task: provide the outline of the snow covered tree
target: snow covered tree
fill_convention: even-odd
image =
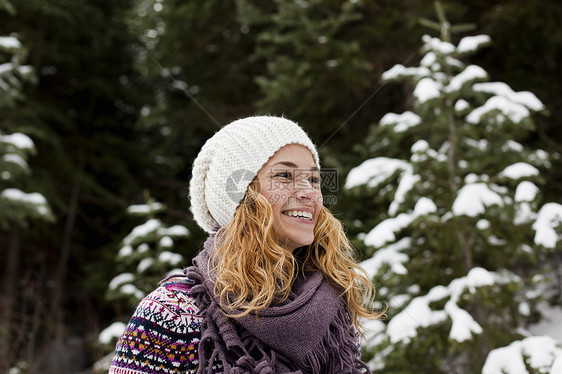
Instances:
[[[2,257],[4,264],[2,271],[3,292],[0,309],[0,372],[13,362],[13,358],[7,353],[11,343],[21,332],[15,331],[14,325],[17,294],[18,267],[20,263],[22,227],[28,226],[30,219],[54,220],[49,204],[43,195],[37,192],[23,192],[30,183],[28,178],[31,173],[27,160],[36,151],[35,146],[30,137],[21,132],[7,133],[5,129],[22,127],[12,122],[8,112],[15,107],[18,101],[22,99],[22,84],[26,81],[34,81],[33,69],[24,63],[26,56],[26,50],[15,35],[0,36],[0,123],[2,130],[0,130],[0,230],[6,231],[7,239],[6,243],[3,247]],[[11,5],[6,2],[0,2],[0,8],[11,9]]]
[[[165,209],[164,205],[148,198],[146,204],[128,206],[127,212],[131,215],[146,218],[145,222],[135,227],[123,240],[117,255],[119,274],[114,277],[109,284],[108,291],[108,299],[120,299],[124,298],[134,303],[146,295],[156,287],[159,281],[169,274],[181,272],[181,267],[186,265],[184,257],[174,248],[176,245],[175,240],[183,239],[189,237],[189,230],[181,225],[167,226],[155,215]]]
[[[147,196],[145,204],[132,205],[127,208],[127,213],[132,216],[145,218],[145,222],[133,228],[130,233],[124,237],[117,255],[117,268],[119,272],[109,283],[106,296],[110,300],[125,300],[131,308],[136,305],[139,300],[155,289],[158,283],[168,275],[181,273],[181,268],[187,265],[184,256],[178,253],[177,242],[190,236],[190,231],[183,225],[166,226],[156,215],[165,209],[164,205]],[[125,322],[117,320],[104,329],[97,335],[101,350],[105,352],[106,356],[96,363],[96,372],[107,372],[113,353],[115,342],[122,334],[126,326]],[[128,309],[125,315],[129,318],[132,312]]]
[[[504,82],[488,82],[488,75],[482,67],[462,62],[465,58],[491,42],[487,35],[463,37],[457,45],[451,43],[450,24],[441,16],[441,38],[423,36],[422,58],[418,67],[395,66],[382,75],[384,80],[405,80],[413,83],[413,110],[399,114],[387,113],[367,137],[367,150],[373,157],[350,171],[345,187],[358,197],[368,193],[371,205],[386,208],[374,217],[375,226],[361,238],[373,250],[372,256],[362,263],[379,287],[379,295],[388,302],[388,321],[371,321],[364,346],[373,369],[388,373],[553,373],[555,358],[562,355],[559,343],[545,337],[534,337],[525,329],[530,322],[541,317],[535,306],[541,293],[536,290],[552,290],[549,275],[556,270],[547,266],[543,261],[548,253],[561,253],[562,206],[556,203],[540,204],[541,169],[549,168],[551,155],[541,149],[529,149],[521,143],[533,128],[532,113],[545,110],[541,102],[532,92],[515,92]],[[539,340],[546,344],[539,350],[533,345]]]

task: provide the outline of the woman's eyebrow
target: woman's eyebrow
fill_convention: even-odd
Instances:
[[[298,166],[292,162],[288,161],[281,161],[271,166],[273,167],[278,165],[282,165],[293,168],[298,168]],[[318,167],[314,166],[309,168],[309,170],[313,171],[317,171],[319,170]]]

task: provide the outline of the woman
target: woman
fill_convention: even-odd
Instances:
[[[322,204],[319,158],[315,147],[307,135],[296,123],[284,118],[263,116],[242,119],[225,126],[206,142],[194,163],[190,191],[191,209],[197,223],[210,234],[201,251],[182,275],[169,278],[141,302],[116,347],[116,353],[109,372],[123,374],[152,373],[362,373],[371,371],[360,359],[358,324],[359,317],[380,317],[363,305],[372,301],[373,287],[351,258],[352,250],[339,222]]]

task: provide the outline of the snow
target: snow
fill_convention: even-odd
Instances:
[[[158,257],[158,261],[160,262],[172,264],[170,265],[175,266],[177,265],[183,261],[183,257],[179,254],[170,252],[171,251],[162,251]]]
[[[374,347],[378,344],[381,339],[382,333],[385,328],[385,324],[381,320],[375,319],[371,319],[363,318],[361,321],[361,325],[364,331],[363,335],[362,343],[362,347],[368,348],[370,347]]]
[[[506,118],[515,123],[519,123],[525,118],[529,117],[530,113],[526,106],[512,101],[502,96],[493,96],[488,99],[484,105],[474,109],[471,113],[468,114],[466,118],[469,123],[478,124],[484,115],[494,111],[498,111]],[[498,122],[501,122],[501,118],[498,118]]]
[[[158,245],[162,248],[169,248],[173,247],[174,243],[172,239],[168,236],[163,236],[160,240]]]
[[[456,303],[450,300],[445,305],[445,310],[451,319],[452,323],[449,338],[458,342],[462,342],[471,339],[472,335],[482,333],[483,329],[472,317],[468,312],[460,308]]]
[[[132,205],[127,208],[127,213],[137,215],[144,215],[157,212],[163,209],[164,205],[160,203],[154,202],[148,204],[144,204]]]
[[[129,256],[133,253],[133,249],[132,246],[128,245],[124,245],[118,252],[118,257],[125,257]]]
[[[189,230],[184,226],[179,225],[175,225],[168,228],[164,228],[160,231],[163,235],[167,235],[173,237],[187,237],[189,234]]]
[[[490,228],[491,225],[489,220],[485,219],[481,219],[477,221],[476,226],[479,230],[485,230],[489,228]]]
[[[413,153],[417,153],[426,152],[429,148],[429,143],[425,140],[422,139],[417,141],[411,146],[410,151]]]
[[[562,374],[562,355],[556,358],[550,370],[550,374]]]
[[[464,99],[460,99],[455,103],[454,110],[457,112],[462,112],[467,109],[470,108],[470,104],[465,100]]]
[[[435,99],[441,97],[440,84],[429,77],[425,77],[420,80],[417,84],[414,90],[413,95],[419,103],[424,103],[430,100]]]
[[[471,338],[473,334],[478,334],[482,332],[482,328],[472,317],[469,313],[458,306],[460,299],[465,292],[474,293],[478,287],[492,286],[497,283],[505,283],[513,280],[517,280],[516,276],[506,276],[491,272],[481,268],[477,267],[470,270],[466,276],[453,280],[447,287],[440,285],[433,287],[428,294],[414,298],[406,308],[391,319],[387,328],[387,334],[393,344],[399,342],[408,342],[417,336],[417,328],[426,327],[443,322],[448,318],[452,322],[449,338],[458,342],[462,342]],[[430,303],[449,298],[445,305],[444,310],[431,310]]]
[[[527,163],[523,162],[519,162],[506,167],[501,173],[500,171],[500,176],[504,176],[508,178],[516,180],[527,177],[538,176],[539,174],[539,170],[533,166]]]
[[[417,336],[416,328],[423,327],[427,327],[445,321],[447,317],[446,311],[433,311],[429,306],[430,303],[445,298],[447,294],[445,287],[441,286],[434,287],[427,295],[414,298],[403,311],[399,313],[389,321],[386,332],[393,344],[400,342],[406,343]]]
[[[7,135],[0,135],[0,142],[2,143],[9,144],[19,149],[24,150],[32,150],[35,148],[33,142],[30,137],[22,133],[17,132]]]
[[[543,205],[537,214],[536,220],[531,227],[535,230],[534,242],[538,245],[541,245],[547,248],[556,248],[557,242],[561,239],[559,234],[556,231],[556,227],[560,228],[562,225],[562,205],[555,203],[548,203]]]
[[[410,158],[411,162],[417,163],[426,161],[431,158],[440,162],[444,162],[447,161],[447,156],[434,150],[430,148],[429,143],[425,140],[418,140],[411,146],[411,150],[412,154]]]
[[[130,295],[134,296],[138,299],[144,298],[145,294],[135,286],[132,284],[125,284],[120,288],[120,292],[125,295]]]
[[[16,154],[5,154],[2,158],[2,160],[8,163],[12,163],[17,165],[21,168],[24,169],[28,169],[28,165],[26,161],[20,156]]]
[[[458,216],[463,215],[474,217],[485,212],[486,207],[493,205],[503,205],[503,200],[499,194],[491,190],[487,184],[483,183],[472,183],[464,186],[460,189],[454,202],[452,208],[453,213]]]
[[[130,273],[121,273],[113,278],[110,282],[109,284],[109,288],[110,290],[114,290],[120,286],[121,285],[125,283],[133,281],[135,279],[134,274]]]
[[[101,344],[107,344],[111,343],[114,339],[118,339],[124,332],[126,328],[126,324],[122,322],[114,322],[99,333],[98,340]]]
[[[485,82],[483,83],[477,83],[473,85],[473,89],[478,92],[485,92],[504,97],[512,101],[525,106],[535,111],[539,111],[544,109],[544,104],[532,93],[528,91],[514,92],[505,82]]]
[[[137,266],[137,272],[142,273],[147,269],[151,267],[154,263],[155,262],[153,258],[148,257],[142,259]]]
[[[389,218],[381,222],[368,233],[364,240],[365,244],[376,247],[380,247],[385,243],[391,241],[396,240],[395,234],[409,225],[417,218],[423,215],[435,212],[437,209],[435,203],[428,198],[422,196],[416,203],[413,213],[402,213],[395,217]]]
[[[133,229],[131,233],[126,236],[123,240],[123,243],[127,245],[128,244],[130,245],[152,233],[156,232],[162,225],[160,221],[156,219],[150,219],[143,224],[138,226]]]
[[[524,147],[519,143],[515,141],[511,140],[507,140],[500,150],[505,151],[509,150],[517,152],[522,152],[524,149]]]
[[[401,114],[392,113],[388,113],[381,119],[379,123],[381,126],[385,126],[394,125],[394,132],[400,133],[406,131],[412,127],[419,125],[421,122],[421,117],[418,115],[410,111],[407,111]]]
[[[141,243],[137,248],[137,252],[140,253],[144,253],[150,250],[150,246],[146,243]]]
[[[424,43],[424,50],[431,50],[436,52],[442,54],[446,55],[455,52],[455,46],[448,42],[443,41],[438,38],[431,37],[427,35],[422,36],[422,40]]]
[[[417,218],[420,216],[425,215],[436,212],[437,211],[437,207],[435,203],[430,199],[426,197],[421,197],[417,202],[414,208],[414,217]]]
[[[7,188],[0,193],[0,197],[14,202],[28,204],[32,205],[40,215],[47,216],[49,215],[48,203],[43,195],[39,193],[26,193],[18,189],[12,188]]]
[[[423,66],[430,67],[434,64],[436,63],[436,54],[433,52],[427,52],[420,62],[420,66]]]
[[[388,242],[396,240],[395,233],[408,226],[413,220],[412,214],[402,213],[397,216],[387,219],[381,222],[372,229],[367,235],[364,240],[365,244],[377,248]]]
[[[469,138],[465,138],[465,144],[482,151],[486,151],[489,148],[490,144],[488,140],[486,139],[481,139],[477,140]]]
[[[18,39],[14,37],[8,36],[9,37],[4,36],[0,36],[0,48],[9,49],[18,49],[22,47],[22,46]]]
[[[14,69],[14,65],[11,63],[3,63],[1,64],[0,65],[0,76],[3,75],[7,74],[13,71]]]
[[[540,165],[544,167],[549,168],[551,167],[550,156],[547,152],[541,149],[538,149],[529,155],[528,160],[536,164]],[[556,158],[558,153],[554,153],[554,157]]]
[[[377,187],[395,173],[411,169],[411,165],[406,161],[384,157],[377,157],[379,158],[368,159],[350,171],[346,179],[345,188],[350,189],[362,185],[366,185],[371,188]]]
[[[542,316],[541,320],[537,323],[532,325],[528,328],[529,332],[535,335],[547,335],[552,337],[562,343],[562,306],[551,306],[545,303],[540,303],[538,309]]]
[[[481,47],[491,42],[491,38],[487,35],[477,35],[475,36],[469,36],[462,38],[458,44],[457,49],[456,47],[457,52],[462,54],[474,52]]]
[[[512,343],[505,347],[495,349],[490,352],[483,367],[482,374],[495,374],[499,373],[512,374],[523,374],[528,373],[525,363],[539,372],[544,373],[559,374],[558,369],[554,368],[554,362],[558,367],[558,362],[562,356],[562,349],[558,347],[556,340],[548,336],[532,336]]]
[[[515,190],[514,201],[518,203],[525,202],[529,202],[534,201],[539,192],[539,188],[533,183],[528,181],[524,181],[519,183]]]
[[[421,180],[420,176],[416,174],[412,174],[410,170],[405,171],[401,177],[392,202],[389,207],[388,214],[392,215],[396,214],[400,206],[405,200],[405,196],[408,192],[412,190],[416,183],[417,183]]]
[[[487,72],[482,68],[476,65],[468,65],[462,72],[457,75],[453,77],[446,88],[446,92],[456,92],[460,90],[466,83],[471,82],[477,80],[483,80],[487,78]]]
[[[365,271],[371,280],[378,272],[381,267],[386,264],[392,269],[393,273],[400,274],[406,274],[407,271],[403,264],[409,260],[409,256],[401,252],[411,246],[411,238],[402,238],[402,239],[376,251],[372,257],[360,263],[360,265]]]

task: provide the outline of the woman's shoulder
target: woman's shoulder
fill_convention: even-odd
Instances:
[[[141,317],[147,319],[157,319],[163,322],[168,320],[178,326],[188,326],[201,321],[202,317],[200,310],[197,306],[194,299],[190,294],[191,289],[194,285],[194,282],[185,276],[170,277],[163,282],[140,302],[133,317]]]
[[[203,317],[190,294],[190,290],[194,283],[186,277],[180,276],[167,279],[141,301],[129,322],[123,334],[117,343],[114,357],[109,372],[111,374],[126,374],[157,373],[162,374],[182,372],[187,373],[195,373],[198,363],[198,343],[200,339],[200,325]]]

